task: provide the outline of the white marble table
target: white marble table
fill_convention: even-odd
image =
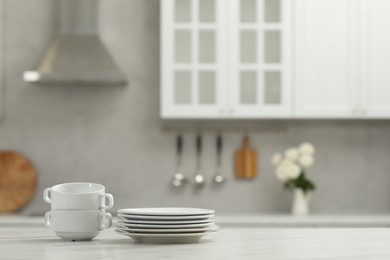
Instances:
[[[313,228],[322,227],[338,227],[342,228],[347,227],[369,227],[373,228],[382,227],[390,227],[390,215],[316,215],[302,216],[280,215],[223,215],[223,214],[216,217],[219,224],[230,227],[280,227],[290,228],[303,227]]]
[[[382,227],[390,227],[390,215],[313,215],[300,217],[288,215],[247,214],[217,214],[216,219],[217,223],[224,227],[266,227],[270,228],[275,227],[279,228],[283,227],[287,228],[306,227],[310,228],[323,227],[369,227],[373,228]],[[19,224],[23,225],[27,223],[30,225],[42,225],[42,216],[36,217],[30,217],[15,215],[0,215],[0,227],[5,224],[10,224],[15,225]],[[114,216],[114,222],[116,222],[116,218]]]
[[[13,222],[8,218],[0,219],[0,260],[24,259],[54,259],[58,260],[87,259],[203,259],[263,259],[267,260],[278,259],[364,259],[390,259],[390,229],[386,228],[290,228],[230,227],[222,228],[219,233],[205,237],[197,244],[168,245],[151,245],[134,243],[130,238],[124,237],[115,233],[113,228],[102,232],[97,238],[90,242],[66,242],[57,238],[51,230],[39,224],[36,219],[29,220],[25,218]]]

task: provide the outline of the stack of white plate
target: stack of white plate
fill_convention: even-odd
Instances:
[[[135,241],[145,243],[191,243],[196,242],[201,238],[206,235],[217,231],[219,228],[214,222],[214,210],[207,209],[187,208],[135,208],[133,209],[120,209],[118,212],[118,220],[116,232],[123,235],[133,238]]]

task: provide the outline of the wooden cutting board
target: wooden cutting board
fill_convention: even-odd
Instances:
[[[0,212],[7,213],[13,212],[19,210],[29,202],[35,193],[37,182],[37,178],[35,170],[30,161],[23,155],[19,153],[11,151],[0,151]]]
[[[250,148],[249,140],[249,136],[245,136],[243,140],[243,144],[242,148],[236,151],[235,156],[235,173],[236,177],[240,178],[251,179],[256,177],[257,175],[257,151],[253,149]]]

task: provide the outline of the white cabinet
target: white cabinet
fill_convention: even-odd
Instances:
[[[163,0],[161,7],[161,118],[242,118],[255,119],[268,118],[339,119],[363,119],[390,118],[390,14],[390,0]]]
[[[358,89],[357,84],[358,69],[357,56],[357,29],[356,0],[295,0],[295,59],[294,63],[295,81],[295,100],[295,116],[301,118],[348,118],[356,113]]]
[[[390,29],[390,17],[389,13],[390,7],[390,0],[362,0],[361,10],[362,16],[361,48],[362,52],[361,63],[361,79],[360,112],[362,117],[371,118],[390,118]]]
[[[284,1],[280,0],[230,0],[229,42],[229,80],[230,84],[229,101],[231,108],[231,116],[238,118],[288,118],[292,116],[291,97],[291,80],[290,76],[291,68],[291,39],[290,35],[291,29],[290,11],[291,0]]]
[[[389,71],[390,63],[390,17],[387,12],[390,8],[390,0],[295,0],[295,50],[294,71],[295,75],[294,108],[294,115],[298,118],[365,118],[369,119],[382,118],[390,118],[390,75]]]
[[[290,37],[290,0],[163,0],[161,4],[161,114],[162,118],[267,118],[284,117],[289,118],[291,114],[291,88],[290,71],[291,63],[289,46],[291,46]]]
[[[161,4],[161,101],[161,114],[163,118],[211,118],[220,116],[221,109],[225,106],[227,89],[226,70],[222,69],[226,66],[227,61],[225,53],[225,39],[224,35],[225,25],[223,21],[224,9],[224,0],[163,0]]]

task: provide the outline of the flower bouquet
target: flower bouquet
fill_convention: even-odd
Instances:
[[[314,163],[314,157],[315,149],[313,145],[309,143],[303,143],[297,148],[290,148],[285,151],[284,155],[277,153],[272,156],[272,163],[276,169],[276,175],[278,179],[284,182],[284,188],[290,191],[294,191],[294,200],[292,212],[295,215],[305,215],[309,213],[308,203],[310,199],[310,193],[316,189],[315,184],[306,176],[307,171]]]

